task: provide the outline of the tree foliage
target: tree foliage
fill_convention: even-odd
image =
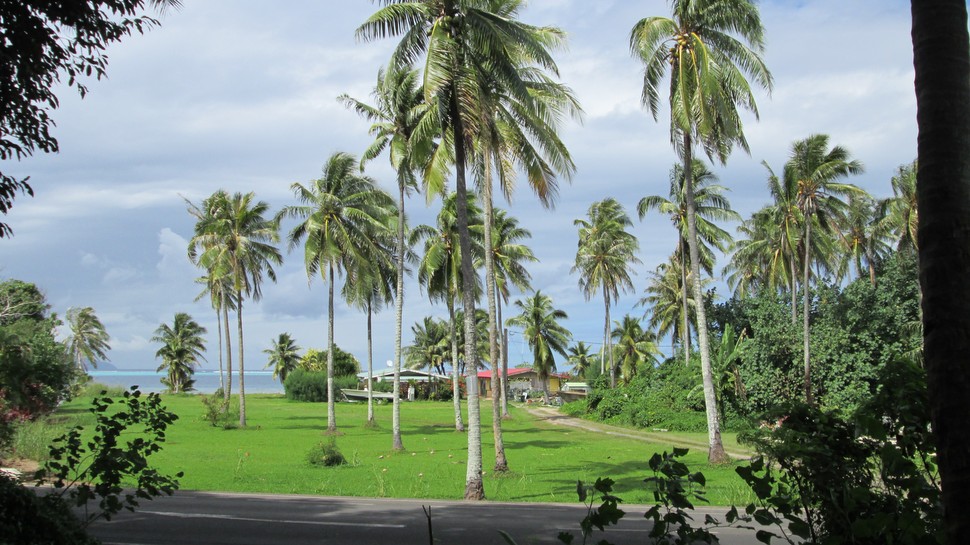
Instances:
[[[50,133],[54,123],[50,113],[60,105],[55,90],[66,75],[68,87],[76,89],[83,98],[88,91],[82,80],[89,77],[100,79],[106,75],[107,61],[106,48],[135,32],[141,33],[158,24],[157,20],[143,14],[145,7],[178,6],[180,0],[91,0],[80,2],[45,2],[14,0],[3,0],[0,4],[0,55],[3,59],[3,66],[0,70],[0,161],[25,158],[37,150],[46,153],[56,153],[59,149],[57,139]],[[28,183],[29,177],[21,179],[0,172],[0,213],[7,214],[17,194],[33,196],[33,189]],[[0,222],[0,238],[11,236],[13,232],[7,224]]]
[[[54,338],[55,330],[61,323],[56,316],[47,314],[49,306],[40,290],[33,284],[16,280],[0,283],[0,302],[5,301],[9,312],[0,318],[0,446],[4,443],[14,422],[31,419],[51,411],[62,401],[70,397],[73,385],[82,378],[69,356],[65,345]]]

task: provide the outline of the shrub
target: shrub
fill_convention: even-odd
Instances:
[[[318,371],[307,371],[298,368],[289,373],[284,382],[284,386],[286,398],[294,401],[315,402],[323,402],[327,400],[327,381],[326,372]]]
[[[315,402],[327,402],[327,375],[325,371],[308,371],[298,368],[288,374],[284,383],[286,398],[294,401]],[[358,381],[354,374],[334,377],[334,389],[336,394],[341,389],[357,389]],[[339,400],[339,395],[334,395]]]
[[[311,448],[307,455],[307,462],[312,466],[322,466],[329,467],[342,465],[347,463],[346,459],[337,447],[335,441],[331,440],[330,442],[326,443],[321,442]]]
[[[224,392],[221,388],[216,390],[213,394],[206,396],[202,396],[201,401],[204,408],[202,419],[209,422],[211,426],[226,429],[232,429],[238,426],[238,419],[239,415],[238,406],[231,400],[224,399]]]
[[[103,394],[93,399],[90,411],[96,419],[93,434],[87,442],[81,440],[85,435],[83,427],[77,426],[53,441],[49,449],[50,458],[36,476],[51,479],[53,490],[48,494],[78,507],[84,507],[84,526],[99,518],[108,520],[122,509],[133,511],[140,499],[151,499],[156,496],[169,495],[178,489],[181,472],[171,476],[160,473],[150,466],[150,457],[161,450],[168,426],[179,417],[162,406],[160,395],[153,393],[143,396],[137,387],[131,387],[119,401]],[[89,509],[86,504],[93,500],[98,500],[97,509]],[[135,483],[134,490],[125,491],[121,485]]]
[[[574,417],[583,417],[586,413],[586,399],[581,399],[571,402],[565,403],[560,407],[560,411],[569,416]]]
[[[899,544],[943,543],[942,508],[930,423],[924,371],[910,362],[892,362],[880,371],[880,391],[861,406],[850,419],[843,418],[840,413],[799,403],[789,404],[779,415],[782,422],[775,430],[763,430],[747,438],[771,463],[758,460],[736,470],[757,495],[760,501],[745,510],[759,522],[774,524],[784,540],[820,543],[840,542],[862,544],[894,543]]]

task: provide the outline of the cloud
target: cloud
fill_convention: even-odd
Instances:
[[[198,202],[216,190],[253,191],[275,210],[291,201],[290,183],[315,179],[328,155],[337,150],[358,153],[371,142],[369,123],[335,102],[340,92],[368,100],[378,67],[386,63],[397,40],[357,43],[353,30],[377,8],[371,3],[291,1],[285,9],[269,9],[254,0],[207,0],[165,14],[161,26],[109,49],[108,78],[91,82],[87,99],[60,89],[61,107],[53,113],[62,152],[3,165],[12,175],[30,175],[37,196],[19,199],[8,218],[17,236],[3,242],[3,274],[38,283],[60,314],[70,305],[93,305],[106,322],[122,366],[153,367],[155,347],[148,341],[157,325],[184,310],[209,329],[210,361],[214,361],[217,325],[208,301],[196,301],[198,272],[184,256],[193,227],[182,197]],[[855,180],[878,196],[888,196],[893,168],[915,157],[915,108],[907,5],[898,0],[785,2],[774,0],[759,4],[767,31],[766,61],[776,80],[772,94],[758,92],[759,120],[744,118],[752,156],[736,151],[725,166],[714,165],[736,209],[744,216],[766,203],[764,159],[777,170],[786,159],[790,142],[821,131],[866,163],[867,174]],[[662,102],[657,121],[639,105],[643,70],[627,49],[630,29],[643,16],[668,14],[667,3],[548,1],[530,3],[522,17],[527,23],[560,25],[568,34],[568,48],[554,53],[564,82],[574,89],[587,114],[583,125],[567,121],[561,132],[578,168],[572,184],[562,183],[559,202],[553,211],[541,208],[522,182],[510,204],[498,202],[534,233],[530,245],[541,262],[530,266],[535,285],[571,315],[566,324],[578,339],[595,342],[602,337],[603,301],[586,301],[571,270],[577,239],[574,223],[594,200],[616,196],[634,218],[636,201],[649,194],[667,195],[669,167],[678,159],[671,148],[666,104]],[[326,285],[318,278],[308,285],[299,249],[278,269],[279,283],[264,285],[264,300],[247,303],[244,312],[247,361],[256,369],[271,338],[287,330],[304,346],[323,347],[326,333]],[[634,292],[624,294],[611,311],[614,318],[644,312],[635,307],[650,271],[670,255],[676,236],[667,219],[653,213],[632,227],[641,247]],[[365,317],[337,300],[336,342],[362,359],[366,356]],[[410,342],[410,325],[427,315],[445,316],[444,306],[430,303],[415,280],[408,279],[403,342]],[[393,342],[394,313],[389,309],[375,317],[375,359],[383,362]],[[427,207],[421,194],[406,203],[411,223],[433,223],[440,201]],[[394,177],[384,156],[367,168],[386,188],[394,190]]]

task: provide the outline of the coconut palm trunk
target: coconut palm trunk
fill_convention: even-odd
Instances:
[[[223,314],[223,322],[225,325],[224,329],[226,357],[226,383],[224,391],[224,402],[228,404],[232,390],[232,360],[231,339],[231,335],[229,323],[228,309],[227,306],[223,306],[222,310]]]
[[[970,321],[966,315],[970,305],[970,286],[965,275],[970,267],[970,188],[970,72],[970,53],[968,49],[967,8],[964,0],[913,0],[911,4],[918,133],[918,162],[917,185],[919,225],[918,230],[919,271],[921,289],[925,363],[927,372],[931,413],[942,483],[943,515],[947,543],[962,543],[970,534],[970,418],[970,362]]]
[[[223,346],[222,333],[223,327],[220,310],[217,307],[216,311],[217,321],[217,329],[218,349],[220,381],[220,389],[225,390],[224,360],[223,351]]]
[[[793,327],[797,321],[797,283],[796,279],[797,271],[797,265],[794,257],[795,253],[793,250],[790,257],[791,296],[791,320]]]
[[[687,206],[688,240],[693,291],[695,302],[696,327],[701,361],[702,378],[709,437],[709,461],[713,463],[722,463],[728,460],[722,444],[716,396],[710,358],[706,316],[706,310],[704,306],[700,274],[700,262],[697,238],[696,211],[693,183],[693,169],[689,168],[692,163],[692,141],[689,134],[684,134],[685,189]]]
[[[404,447],[401,433],[400,410],[401,405],[400,394],[402,351],[402,334],[404,291],[404,262],[405,244],[404,240],[405,234],[404,226],[405,218],[404,208],[405,204],[405,181],[399,180],[399,196],[397,238],[397,260],[395,314],[396,314],[394,359],[392,416],[392,448],[396,451],[403,451]]]
[[[605,308],[603,355],[601,357],[601,361],[605,361],[608,354],[609,367],[610,385],[611,389],[616,387],[614,355],[612,350],[610,330],[610,299],[607,287],[604,283],[603,289]],[[606,372],[602,368],[600,372]]]
[[[328,266],[329,275],[328,278],[328,313],[327,356],[327,434],[335,434],[337,430],[335,414],[334,379],[333,375],[334,369],[334,364],[333,360],[334,352],[334,288],[335,282],[333,265],[331,262]]]
[[[689,364],[690,354],[691,349],[689,327],[689,310],[686,253],[682,236],[678,242],[681,261],[681,279],[682,317],[682,334],[684,353],[684,360],[685,366]]]
[[[455,425],[456,431],[465,432],[461,411],[459,375],[459,350],[457,340],[457,330],[455,311],[455,295],[453,292],[448,294],[449,329],[449,333],[452,358],[452,374],[453,402],[455,417]]]
[[[497,322],[496,288],[492,233],[493,221],[493,208],[491,190],[490,167],[486,159],[486,172],[482,198],[485,218],[484,225],[486,284],[486,295],[488,307],[489,362],[491,366],[491,379],[493,430],[495,457],[494,472],[507,472],[509,468],[505,454],[502,427],[502,417],[500,397],[504,391],[500,379]]]
[[[503,327],[500,342],[500,362],[501,366],[500,377],[501,383],[500,387],[501,391],[501,404],[502,418],[509,418],[510,414],[508,410],[508,388],[507,329]],[[502,316],[502,305],[500,295],[496,292],[497,314],[497,321],[500,327],[503,323]]]
[[[450,106],[453,126],[456,174],[457,212],[457,223],[459,238],[461,271],[463,284],[462,291],[465,336],[464,343],[465,367],[468,413],[468,454],[466,472],[466,485],[464,498],[470,500],[485,500],[485,495],[482,477],[482,453],[479,396],[477,376],[478,363],[476,349],[475,302],[474,294],[475,274],[472,264],[471,247],[471,238],[468,224],[467,191],[465,175],[466,159],[464,128],[458,106],[457,85],[452,84]]]
[[[803,275],[803,378],[805,395],[807,404],[813,404],[813,399],[811,377],[810,352],[810,315],[809,311],[810,305],[809,280],[810,270],[808,254],[811,240],[811,217],[806,213],[805,222],[805,258]]]
[[[239,401],[240,405],[239,410],[239,425],[242,429],[246,427],[246,408],[245,397],[244,374],[244,348],[243,325],[243,304],[241,291],[237,290],[237,321],[239,364]]]
[[[369,301],[367,304],[367,335],[368,357],[368,379],[367,383],[368,395],[368,403],[367,424],[371,426],[375,425],[373,398],[373,386],[372,382],[373,374],[373,352],[372,329],[372,306]]]

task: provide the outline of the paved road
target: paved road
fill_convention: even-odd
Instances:
[[[111,521],[98,521],[90,531],[107,545],[242,545],[378,544],[429,545],[428,524],[421,507],[431,507],[435,543],[442,545],[470,545],[505,544],[497,530],[505,530],[521,545],[558,544],[557,533],[568,530],[580,537],[579,522],[586,513],[582,505],[403,500],[179,492],[174,496],[147,501],[134,513],[121,513]],[[618,545],[646,543],[649,526],[642,517],[645,507],[623,506],[628,513],[621,523],[604,534],[597,532],[591,542],[604,538]],[[757,544],[751,532],[723,528],[717,532],[723,544],[736,545]],[[700,522],[707,511],[720,518],[726,509],[699,510],[696,519]]]

